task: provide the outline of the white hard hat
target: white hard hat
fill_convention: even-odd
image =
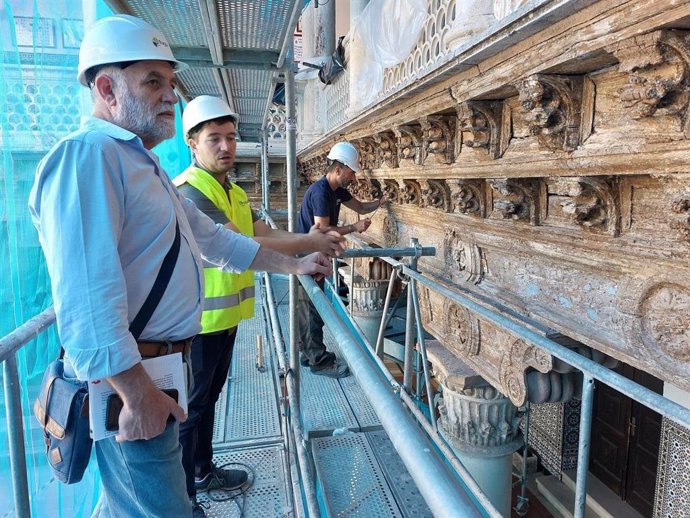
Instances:
[[[95,66],[116,63],[146,60],[159,60],[171,62],[178,71],[188,67],[174,58],[170,45],[164,35],[156,28],[139,18],[128,15],[116,15],[101,19],[87,32],[83,39],[79,52],[78,79],[82,85],[88,86],[85,76],[86,71]]]
[[[229,116],[233,118],[233,122],[237,123],[238,115],[232,111],[228,104],[222,99],[217,97],[206,95],[202,95],[195,98],[187,104],[183,112],[183,133],[186,140],[188,136],[189,131],[201,123],[215,119]]]
[[[355,146],[348,142],[339,142],[334,145],[327,156],[328,159],[333,160],[337,160],[351,169],[358,174],[361,170],[359,164],[359,154]]]

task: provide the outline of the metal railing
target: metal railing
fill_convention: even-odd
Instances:
[[[3,365],[4,391],[6,400],[6,416],[8,428],[8,436],[12,486],[17,518],[27,518],[31,517],[24,438],[24,427],[19,379],[15,355],[19,349],[25,345],[55,322],[55,311],[50,307],[17,328],[11,333],[0,339],[0,361]]]

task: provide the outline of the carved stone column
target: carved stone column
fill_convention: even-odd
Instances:
[[[466,40],[486,29],[495,20],[494,15],[494,0],[459,0],[456,4],[456,15],[453,25],[450,29],[445,38],[446,48],[450,49],[459,46]]]
[[[389,264],[377,258],[371,259],[366,258],[355,261],[355,274],[353,280],[350,284],[350,302],[352,306],[352,318],[362,331],[365,337],[371,345],[375,345],[382,315],[385,297],[389,283],[391,268]]]
[[[436,341],[428,344],[428,354],[436,375],[443,388],[439,408],[440,414],[439,431],[502,516],[510,516],[512,454],[524,444],[519,427],[521,418],[516,407],[502,394]]]

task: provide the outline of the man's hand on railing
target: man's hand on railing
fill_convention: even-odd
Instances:
[[[298,259],[297,270],[294,272],[298,275],[311,275],[317,282],[332,273],[331,262],[327,256],[319,252],[315,252],[313,253]]]
[[[311,250],[319,252],[330,258],[334,256],[339,256],[345,248],[344,237],[336,231],[321,228],[318,222],[312,226],[307,236]]]

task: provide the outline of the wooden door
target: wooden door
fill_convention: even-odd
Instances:
[[[652,517],[661,426],[661,418],[659,414],[601,383],[597,383],[595,392],[590,459],[590,471],[609,488],[645,517]],[[663,382],[652,376],[627,365],[620,365],[615,371],[658,393],[662,392]]]

